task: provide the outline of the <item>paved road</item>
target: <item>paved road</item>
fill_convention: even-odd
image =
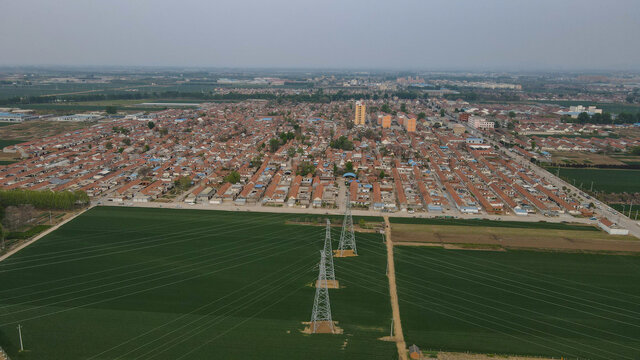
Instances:
[[[172,202],[168,203],[154,202],[135,202],[115,203],[107,201],[97,201],[92,204],[97,205],[124,207],[165,208],[180,209],[216,210],[229,211],[243,211],[260,212],[314,214],[323,215],[327,214],[336,215],[341,215],[345,212],[339,209],[307,208],[283,206],[282,207],[264,206],[257,204],[236,205],[232,203],[228,204],[216,204],[202,203],[190,205],[191,204]],[[588,224],[595,224],[595,221],[584,218],[575,218],[569,215],[564,214],[557,217],[547,217],[538,214],[534,214],[526,216],[504,215],[476,214],[466,214],[451,212],[438,213],[418,212],[412,214],[405,211],[401,211],[393,213],[387,213],[379,211],[351,209],[354,216],[377,216],[423,218],[432,218],[445,216],[449,216],[460,219],[482,219],[506,221],[517,221],[534,222],[543,221],[559,223],[560,222],[570,222]]]

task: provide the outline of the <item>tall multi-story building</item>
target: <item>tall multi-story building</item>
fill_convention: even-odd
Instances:
[[[416,126],[417,120],[414,114],[406,114],[402,113],[397,116],[397,121],[399,125],[404,127],[408,132],[415,132],[416,130]]]
[[[383,114],[378,114],[377,119],[377,123],[384,128],[390,128],[391,126],[391,124],[392,118],[390,114],[386,114],[382,113]]]
[[[406,130],[409,132],[415,132],[416,130],[416,118],[412,116],[411,116],[406,119],[405,124]]]
[[[355,106],[355,113],[354,124],[357,125],[363,125],[365,124],[366,116],[366,106],[363,101],[356,101]]]

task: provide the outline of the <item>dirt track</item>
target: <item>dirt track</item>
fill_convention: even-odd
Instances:
[[[548,358],[532,357],[510,356],[501,356],[477,354],[458,353],[444,352],[439,352],[437,359],[440,360],[491,360],[496,358],[506,360],[552,360]]]
[[[394,334],[395,340],[398,350],[399,360],[407,360],[407,354],[406,345],[403,334],[399,309],[399,304],[396,284],[394,259],[393,250],[393,245],[391,237],[391,228],[388,216],[384,217],[386,228],[385,226],[386,243],[387,251],[388,269],[389,287],[394,325]]]
[[[401,242],[406,243],[462,244],[475,244],[509,248],[533,248],[545,250],[626,252],[640,253],[640,241],[632,237],[626,236],[612,236],[600,231],[587,231],[540,229],[494,228],[484,227],[434,225],[394,224],[392,230],[395,243]]]

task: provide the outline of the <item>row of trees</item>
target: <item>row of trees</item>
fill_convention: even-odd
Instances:
[[[217,101],[239,101],[253,99],[299,102],[308,102],[327,103],[333,101],[338,101],[371,99],[390,98],[396,97],[400,99],[410,100],[422,98],[427,98],[427,94],[419,91],[401,91],[381,94],[359,93],[348,93],[340,91],[334,94],[326,94],[321,90],[306,94],[289,94],[283,95],[271,93],[260,93],[246,94],[235,92],[231,92],[224,94],[219,94],[211,92],[182,92],[176,91],[131,93],[97,94],[70,95],[58,96],[18,96],[0,100],[0,105],[14,105],[56,103],[63,101],[76,102],[120,100],[159,99],[171,99],[180,98]],[[104,110],[114,115],[117,111],[117,107],[110,106]]]
[[[619,113],[615,118],[609,113],[605,112],[601,114],[596,114],[590,115],[585,112],[578,114],[578,117],[574,119],[567,115],[562,116],[562,120],[567,123],[589,124],[630,124],[640,122],[640,112],[635,114],[627,113]]]
[[[40,191],[16,189],[10,190],[0,190],[0,206],[4,207],[28,204],[32,205],[37,209],[60,210],[70,210],[80,206],[84,206],[90,203],[88,195],[83,191],[65,191],[61,192],[45,191]]]
[[[462,92],[458,94],[445,94],[443,98],[450,100],[462,99],[466,101],[519,101],[521,100],[519,95],[514,93],[506,92],[497,93],[489,92]]]

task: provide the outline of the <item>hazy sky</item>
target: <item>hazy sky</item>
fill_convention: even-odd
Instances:
[[[561,69],[640,69],[640,0],[385,0],[236,0],[230,1],[208,0],[0,0],[0,65],[133,65],[245,67],[394,68],[421,69],[496,69],[519,70]]]

